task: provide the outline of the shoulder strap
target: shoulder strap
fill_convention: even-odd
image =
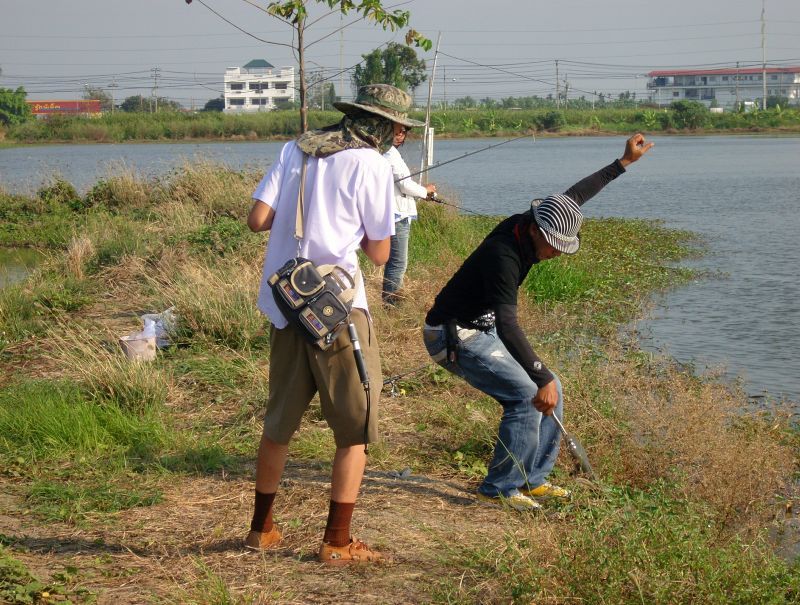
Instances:
[[[338,283],[342,291],[339,297],[344,303],[351,304],[354,299],[361,273],[360,266],[357,265],[356,270],[355,277],[351,276],[345,269],[336,265],[324,265],[318,266],[317,269],[322,276],[331,275]],[[346,276],[346,280],[342,280],[342,276]]]
[[[298,246],[304,235],[304,197],[306,176],[308,159],[309,155],[303,152],[303,159],[300,176],[300,180],[298,192],[295,231],[294,237],[298,240]]]

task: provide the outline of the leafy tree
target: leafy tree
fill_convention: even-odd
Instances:
[[[776,96],[767,96],[767,109],[773,108],[788,107],[790,101],[788,97]]]
[[[338,99],[335,93],[335,86],[325,78],[323,71],[311,73],[309,78],[308,89],[308,93],[309,107],[314,109],[329,110],[333,108],[333,102],[337,101]]]
[[[134,95],[126,98],[124,100],[119,107],[122,111],[129,112],[145,112],[150,111],[150,102],[149,98],[146,98],[141,95]]]
[[[383,50],[377,49],[366,55],[361,55],[365,60],[363,65],[356,66],[351,79],[355,89],[367,84],[376,83],[388,83],[404,90],[408,90],[413,94],[416,88],[427,79],[425,62],[417,57],[416,51],[411,47],[392,42],[387,45]]]
[[[465,97],[456,99],[452,104],[455,108],[475,108],[478,103],[474,98],[470,96]]]
[[[223,111],[225,106],[225,101],[223,96],[207,101],[204,106],[203,111]]]
[[[18,87],[15,91],[11,89],[0,88],[0,124],[7,125],[19,124],[30,118],[32,114],[30,107],[26,101],[27,94],[23,87]]]
[[[305,132],[308,128],[308,107],[305,56],[306,47],[317,41],[306,42],[307,29],[321,20],[316,18],[311,23],[307,22],[309,16],[308,5],[322,4],[333,10],[326,14],[338,13],[346,15],[354,11],[365,20],[392,31],[407,26],[411,13],[399,9],[389,10],[382,5],[381,0],[275,0],[267,3],[266,12],[294,29],[293,44],[287,44],[262,40],[266,43],[289,47],[297,51],[301,131]],[[411,28],[405,35],[406,44],[414,44],[427,50],[432,46],[432,42]],[[191,4],[192,0],[185,0],[187,4]]]
[[[567,124],[564,112],[559,110],[554,110],[546,113],[541,119],[541,127],[546,130],[558,130]]]
[[[141,95],[134,95],[126,98],[120,106],[120,110],[128,112],[143,112],[166,111],[179,111],[183,108],[178,102],[162,97],[145,97]]]
[[[112,107],[112,99],[111,95],[102,89],[97,87],[92,87],[87,85],[84,90],[83,96],[82,98],[86,100],[100,100],[101,111],[111,111]]]
[[[699,128],[705,125],[709,115],[709,111],[702,103],[695,101],[680,100],[672,103],[670,107],[673,110],[675,126],[686,129],[694,129]]]

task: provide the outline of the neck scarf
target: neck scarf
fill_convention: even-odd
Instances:
[[[360,112],[355,114],[345,115],[339,123],[322,129],[310,131],[303,134],[297,139],[297,145],[302,151],[314,157],[323,158],[346,149],[372,148],[383,154],[391,147],[394,136],[394,126],[390,120],[367,112]]]

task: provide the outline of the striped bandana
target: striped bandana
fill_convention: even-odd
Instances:
[[[565,254],[573,254],[578,251],[580,243],[579,234],[583,219],[582,213],[578,204],[568,196],[561,194],[555,194],[540,201],[536,200],[532,204],[532,212],[535,220],[546,241],[557,250]]]

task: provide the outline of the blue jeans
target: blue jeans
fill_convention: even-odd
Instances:
[[[403,278],[407,268],[408,260],[408,247],[411,223],[411,218],[405,218],[395,223],[395,228],[396,234],[391,237],[390,246],[390,256],[384,268],[383,283],[383,299],[388,302],[392,300],[392,294],[396,293],[402,286]]]
[[[538,412],[531,403],[539,388],[501,342],[495,329],[485,332],[460,328],[456,362],[446,360],[446,336],[444,326],[425,327],[424,336],[426,348],[435,361],[451,372],[465,379],[469,384],[498,401],[503,408],[494,454],[486,476],[477,491],[491,497],[515,495],[520,488],[531,489],[542,485],[554,467],[560,446],[560,430],[553,419]],[[555,411],[560,420],[563,414],[563,398],[561,382],[555,377],[559,401]]]

